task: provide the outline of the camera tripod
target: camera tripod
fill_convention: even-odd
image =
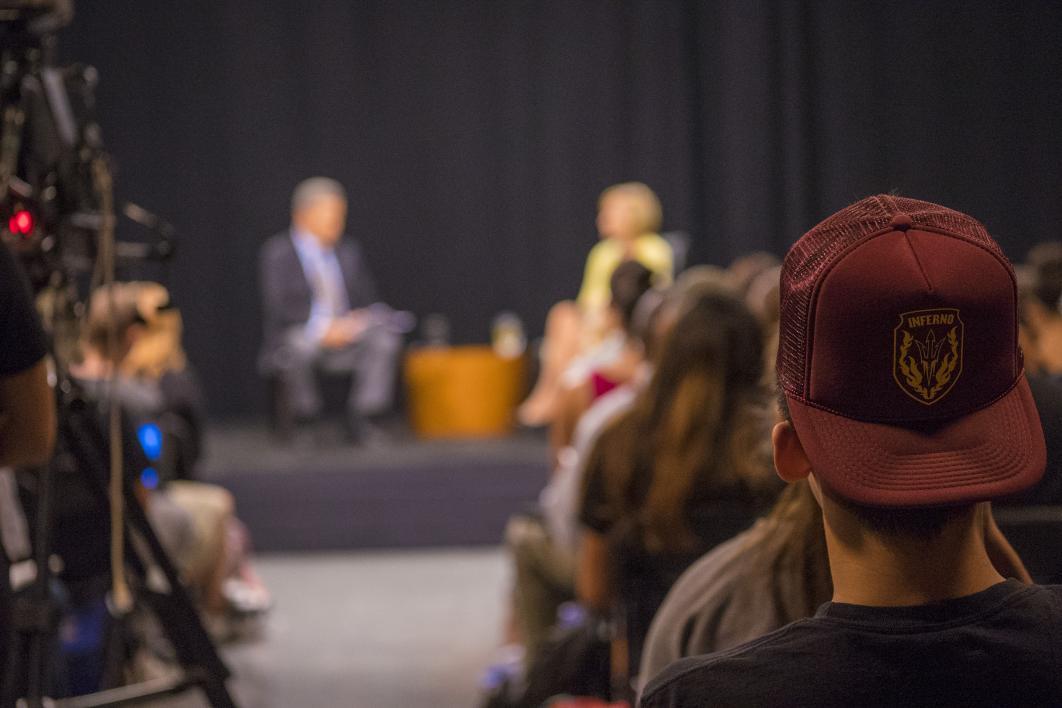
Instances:
[[[55,496],[55,462],[37,476],[36,505],[33,523],[35,579],[29,586],[15,593],[12,610],[14,637],[6,666],[0,676],[0,708],[19,706],[40,708],[51,704],[67,708],[126,705],[199,687],[213,708],[236,708],[225,684],[230,674],[204,628],[176,570],[149,523],[127,475],[124,479],[124,534],[127,565],[139,602],[154,614],[173,647],[181,672],[173,677],[105,690],[97,693],[53,701],[46,696],[53,673],[59,611],[53,598],[50,548]],[[59,438],[63,449],[56,459],[67,455],[77,466],[102,515],[108,513],[109,448],[95,408],[81,394],[75,382],[66,378],[60,385]],[[123,657],[111,657],[110,665],[120,669]],[[117,671],[111,671],[111,680],[118,679]]]

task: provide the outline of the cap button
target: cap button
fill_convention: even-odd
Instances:
[[[906,231],[912,227],[912,221],[909,215],[903,213],[894,215],[890,223],[890,227],[894,230],[899,231]]]

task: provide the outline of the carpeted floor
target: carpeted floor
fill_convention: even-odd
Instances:
[[[258,568],[277,599],[264,637],[256,642],[227,647],[223,653],[236,675],[231,687],[241,708],[411,708],[420,706],[465,708],[476,704],[477,681],[501,635],[508,571],[503,553],[497,549],[449,550],[267,556],[259,560]],[[167,708],[196,708],[207,705],[199,695],[188,694],[155,705]]]

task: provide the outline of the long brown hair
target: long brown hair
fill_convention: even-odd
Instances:
[[[654,552],[695,550],[697,542],[685,513],[692,498],[739,489],[755,493],[770,475],[769,457],[765,453],[768,417],[760,383],[762,372],[762,334],[758,322],[740,300],[726,293],[700,293],[684,310],[661,348],[652,380],[627,414],[619,419],[602,439],[605,449],[600,449],[607,490],[621,516],[633,520],[647,549]],[[648,487],[640,475],[649,473]]]
[[[832,594],[832,580],[828,560],[821,510],[806,479],[789,483],[765,518],[757,522],[768,527],[768,533],[753,536],[759,541],[750,543],[743,552],[747,561],[744,565],[746,575],[771,578],[775,604],[781,613],[781,622],[786,623],[811,616],[821,604],[829,600]]]

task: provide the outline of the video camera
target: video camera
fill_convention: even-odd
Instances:
[[[117,242],[111,166],[95,116],[96,71],[82,64],[59,66],[55,34],[73,18],[72,0],[0,0],[0,239],[21,258],[51,339],[58,408],[58,443],[54,463],[32,475],[19,475],[32,503],[24,505],[33,530],[32,558],[10,558],[13,567],[30,565],[34,570],[15,591],[12,647],[7,666],[0,667],[0,708],[17,703],[35,708],[51,703],[48,694],[56,686],[55,641],[59,609],[50,578],[55,557],[76,560],[98,547],[100,558],[84,574],[109,567],[113,590],[107,597],[115,627],[125,627],[131,615],[133,586],[137,605],[155,613],[184,671],[166,685],[124,685],[122,652],[107,652],[109,671],[104,672],[101,682],[112,687],[85,705],[118,705],[192,687],[201,687],[214,707],[234,706],[224,684],[229,672],[217,654],[175,569],[145,516],[122,462],[142,453],[112,390],[106,413],[67,372],[76,355],[81,326],[93,289],[114,283],[117,262],[164,259],[172,255],[172,228],[143,208],[127,202],[120,212],[150,231],[155,242]],[[60,533],[54,522],[73,501],[92,525],[83,533]],[[64,578],[77,575],[71,562],[66,563]]]

